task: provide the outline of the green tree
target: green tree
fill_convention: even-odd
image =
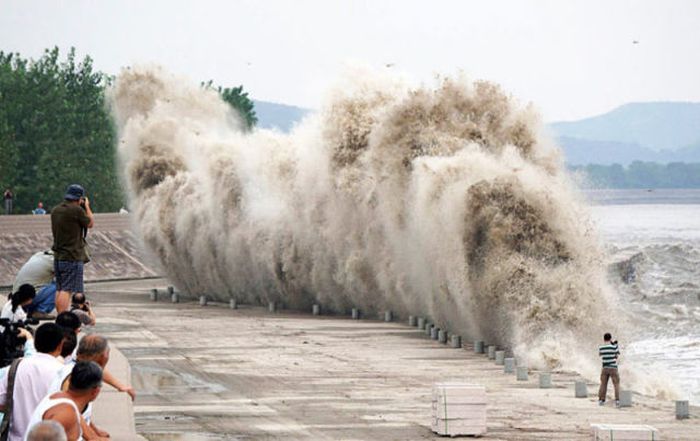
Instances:
[[[67,53],[65,61],[61,62],[58,47],[46,51],[39,60],[25,60],[18,54],[0,52],[0,152],[3,157],[3,185],[12,187],[15,191],[17,212],[28,213],[40,199],[49,207],[59,202],[67,185],[76,182],[85,186],[96,211],[115,211],[125,202],[116,172],[115,131],[105,105],[105,88],[109,80],[104,74],[94,71],[90,56],[77,61],[74,48]],[[14,162],[5,162],[5,158],[14,158]]]
[[[254,108],[254,103],[248,96],[248,92],[243,92],[243,86],[239,86],[234,88],[223,88],[219,86],[215,89],[220,95],[222,99],[226,102],[243,118],[245,125],[248,130],[252,129],[257,123],[257,117]],[[204,88],[213,88],[211,80],[202,84]]]

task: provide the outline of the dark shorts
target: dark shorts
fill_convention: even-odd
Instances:
[[[54,261],[55,278],[57,291],[65,291],[73,293],[79,292],[84,293],[83,280],[83,267],[84,263],[81,261]]]

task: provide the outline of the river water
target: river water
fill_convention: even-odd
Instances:
[[[620,292],[623,303],[639,325],[633,342],[621,342],[624,349],[622,363],[636,364],[660,374],[677,383],[683,395],[693,403],[700,404],[700,190],[599,190],[586,192],[593,206],[592,211],[608,256],[611,280]]]

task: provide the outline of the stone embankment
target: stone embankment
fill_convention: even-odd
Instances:
[[[89,231],[87,239],[92,260],[85,268],[85,281],[114,280],[153,277],[157,275],[158,269],[144,263],[145,259],[139,240],[132,230],[130,216],[113,213],[95,214],[95,227]],[[0,287],[11,286],[16,273],[31,255],[38,251],[49,249],[52,244],[50,216],[14,215],[10,216],[0,216]]]

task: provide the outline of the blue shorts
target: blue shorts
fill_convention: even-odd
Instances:
[[[65,291],[73,293],[79,292],[84,293],[83,278],[83,267],[84,263],[81,261],[56,261],[55,259],[54,264],[56,287],[57,291]]]

